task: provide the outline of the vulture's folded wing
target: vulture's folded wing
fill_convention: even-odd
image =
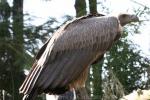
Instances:
[[[117,18],[113,17],[103,17],[101,18],[97,17],[94,17],[90,18],[83,19],[76,21],[64,26],[54,33],[54,34],[50,40],[46,45],[46,46],[42,55],[38,56],[37,62],[35,62],[34,66],[26,79],[20,89],[20,92],[26,94],[30,94],[30,93],[33,89],[37,89],[40,91],[48,92],[52,92],[58,89],[68,86],[72,81],[76,80],[79,76],[87,67],[90,64],[100,56],[104,54],[106,51],[112,44],[117,34],[119,26]]]

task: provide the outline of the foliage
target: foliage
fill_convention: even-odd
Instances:
[[[27,68],[31,67],[33,56],[35,55],[39,48],[39,42],[41,42],[45,41],[47,36],[49,36],[49,33],[53,32],[55,28],[49,27],[56,22],[56,20],[52,18],[48,21],[42,25],[36,26],[27,26],[24,24],[23,17],[23,0],[13,0],[13,5],[12,7],[8,4],[7,0],[1,0],[0,3],[0,100],[3,97],[8,100],[19,100],[22,98],[19,94],[18,90],[24,79],[25,78],[24,69]]]
[[[112,78],[111,77],[110,71],[112,70],[118,80],[121,84],[121,86],[123,86],[122,90],[117,89],[116,90],[113,94],[114,95],[118,98],[117,99],[123,96],[124,94],[124,93],[128,93],[139,88],[145,88],[145,83],[147,82],[146,80],[142,80],[143,77],[147,77],[145,76],[143,76],[147,73],[146,71],[149,66],[150,60],[138,54],[140,54],[140,51],[137,51],[135,45],[134,46],[132,42],[130,43],[125,37],[123,38],[117,42],[117,44],[113,46],[113,47],[107,54],[105,58],[106,60],[104,67],[108,72],[108,74],[104,77],[109,79],[109,81],[104,84],[110,84],[116,87],[112,89],[114,89],[113,92],[118,86],[118,84],[116,84],[115,85],[115,80]],[[123,90],[124,92],[121,94],[117,95]],[[109,83],[110,79],[112,81],[114,81],[113,83],[111,82]],[[106,100],[108,99],[103,99]],[[114,100],[116,99],[111,99]],[[104,88],[106,88],[105,86]]]

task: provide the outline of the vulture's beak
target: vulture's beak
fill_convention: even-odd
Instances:
[[[134,22],[139,22],[140,21],[138,17],[135,15],[131,15],[130,18],[131,20],[129,21]]]

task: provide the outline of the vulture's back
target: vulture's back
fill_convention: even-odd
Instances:
[[[92,17],[88,18],[89,17],[85,18],[78,19],[61,27],[59,30],[54,33],[51,39],[49,39],[39,52],[31,71],[24,82],[20,89],[20,92],[26,94],[25,98],[30,98],[29,100],[35,97],[38,93],[47,92],[56,94],[60,94],[63,93],[68,90],[72,86],[73,88],[77,88],[82,87],[85,81],[87,76],[87,72],[86,70],[91,63],[98,59],[98,57],[102,56],[111,46],[119,32],[119,23],[116,17]]]
[[[100,46],[103,46],[100,44],[104,42],[103,41],[107,42],[109,41],[113,41],[113,40],[116,36],[120,34],[119,25],[118,19],[115,17],[91,17],[93,18],[79,19],[74,21],[68,24],[67,24],[62,28],[61,32],[56,32],[53,37],[57,40],[56,43],[55,48],[57,52],[57,50],[70,49],[81,48],[93,46],[93,44],[99,44],[99,45],[101,49],[104,48]],[[56,38],[57,37],[59,38]]]

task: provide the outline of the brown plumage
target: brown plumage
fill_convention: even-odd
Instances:
[[[94,63],[99,59],[102,58],[104,54],[121,35],[121,27],[130,22],[137,21],[139,20],[136,16],[127,14],[122,14],[118,17],[109,17],[105,16],[101,17],[98,15],[88,16],[79,18],[63,26],[54,33],[51,39],[48,40],[40,50],[36,57],[36,60],[29,74],[20,88],[20,93],[24,93],[24,100],[34,100],[37,95],[43,93],[58,94],[62,94],[69,90],[73,89],[71,88],[77,89],[83,87],[84,87],[85,83],[88,73],[88,66]]]

